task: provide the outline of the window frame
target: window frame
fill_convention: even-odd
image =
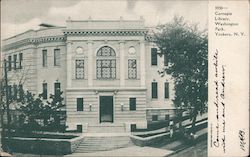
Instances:
[[[137,60],[135,59],[128,59],[128,79],[137,79]],[[131,76],[130,73],[131,75],[130,70],[132,70],[130,69],[135,70],[135,72],[134,77]],[[131,62],[133,62],[134,60],[135,67],[129,67],[131,66],[130,63]]]
[[[17,54],[14,54],[13,56],[13,60],[14,64],[13,62],[14,66],[13,69],[16,70],[17,68]]]
[[[75,62],[75,78],[78,79],[84,79],[85,77],[85,71],[84,67],[85,63],[84,59],[76,59]],[[82,77],[79,77],[78,74],[78,69],[82,69],[83,71]],[[79,61],[83,61],[83,66],[80,66],[76,63]]]
[[[169,82],[164,82],[164,97],[165,99],[169,99]]]
[[[108,46],[103,46],[97,51],[96,60],[96,79],[103,80],[107,80],[116,79],[116,54],[113,48]],[[109,74],[108,77],[103,77],[105,76],[104,73],[108,70],[109,70]],[[107,50],[104,50],[108,48],[108,52]],[[106,64],[108,65],[105,65]]]
[[[76,105],[77,108],[77,111],[84,111],[84,98],[76,98],[77,107]]]
[[[129,110],[132,111],[136,111],[137,103],[136,102],[136,98],[135,97],[131,97],[130,99],[129,97]]]
[[[22,69],[22,65],[23,57],[23,53],[19,53],[19,69]]]
[[[46,82],[42,84],[42,88],[43,92],[42,95],[43,99],[47,99],[48,97],[48,84]]]
[[[55,82],[54,85],[54,96],[58,96],[56,95],[60,96],[61,90],[61,83],[59,82]],[[59,85],[57,88],[56,85]]]
[[[152,121],[156,122],[157,121],[159,120],[159,116],[157,115],[152,115]]]
[[[77,126],[77,132],[82,132],[83,127],[82,124],[77,124],[76,128]]]
[[[54,66],[60,66],[61,64],[60,59],[61,61],[61,56],[60,49],[56,48],[58,49],[54,49]]]
[[[48,66],[48,62],[47,49],[43,49],[45,50],[42,50],[42,65],[43,67],[47,67]]]
[[[8,57],[8,71],[11,71],[12,69],[12,62],[11,64],[12,60],[12,56],[10,54]]]
[[[152,82],[151,85],[151,98],[154,99],[158,99],[158,82]],[[154,91],[154,89],[155,89],[155,90]]]
[[[157,66],[158,64],[158,59],[157,48],[151,48],[151,66]]]

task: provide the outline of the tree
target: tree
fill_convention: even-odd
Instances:
[[[154,33],[154,41],[160,50],[160,55],[164,55],[165,61],[167,64],[166,68],[164,68],[163,72],[169,74],[173,77],[175,86],[175,96],[173,101],[177,109],[182,109],[190,111],[190,120],[192,120],[192,131],[194,131],[196,120],[197,114],[202,114],[206,111],[208,98],[208,45],[207,32],[206,30],[202,31],[198,30],[197,25],[189,24],[185,21],[183,17],[179,17],[175,16],[172,22],[163,25],[159,25]],[[179,116],[181,116],[183,112],[179,112]]]
[[[37,97],[33,94],[27,91],[24,95],[23,99],[19,100],[17,109],[20,113],[20,120],[18,126],[21,130],[30,132],[31,131],[64,131],[66,128],[65,123],[61,123],[66,120],[66,112],[61,110],[65,105],[63,102],[62,91],[58,94],[54,95],[50,95],[50,100],[46,101],[44,101],[41,94]]]

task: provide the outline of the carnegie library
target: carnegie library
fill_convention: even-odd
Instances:
[[[166,60],[164,56],[158,55],[159,51],[157,47],[153,42],[150,34],[151,28],[145,26],[145,20],[141,18],[137,20],[125,20],[121,18],[117,20],[95,20],[90,18],[86,20],[79,21],[68,19],[64,27],[55,26],[48,24],[41,24],[39,30],[30,30],[7,39],[3,40],[2,56],[8,61],[8,74],[11,78],[9,84],[10,84],[12,93],[16,94],[18,88],[22,88],[31,92],[37,95],[41,94],[44,100],[49,99],[49,95],[59,91],[63,91],[63,95],[66,106],[65,108],[67,116],[66,121],[67,130],[80,130],[83,132],[130,132],[132,128],[141,129],[145,129],[149,123],[167,120],[174,116],[175,107],[172,101],[174,97],[174,85],[170,75],[161,76],[160,72],[166,65]],[[23,85],[19,83],[23,81]]]

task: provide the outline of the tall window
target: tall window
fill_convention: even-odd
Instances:
[[[60,64],[60,49],[54,49],[54,66],[59,66]]]
[[[77,98],[77,111],[83,111],[84,109],[84,102],[83,98]]]
[[[12,60],[12,57],[10,56],[8,56],[8,71],[11,71],[12,67],[12,62],[11,64]]]
[[[164,90],[165,96],[165,98],[169,98],[169,84],[170,83],[166,82],[164,84],[164,88],[165,92]]]
[[[23,57],[23,53],[19,53],[19,68],[22,69],[22,65]]]
[[[129,59],[128,62],[128,78],[131,79],[136,79],[137,77],[137,66],[136,59]]]
[[[97,57],[96,66],[97,70],[96,73],[97,79],[115,79],[116,77],[116,56],[115,52],[111,47],[105,46],[101,48],[100,48],[97,53]]]
[[[47,99],[47,83],[43,83],[42,85],[43,91],[42,95],[43,99]]]
[[[136,110],[136,98],[129,98],[129,106],[130,110]]]
[[[151,90],[152,94],[152,98],[158,98],[158,87],[157,82],[152,82],[151,87],[152,85],[152,92]]]
[[[42,63],[43,67],[47,67],[47,50],[42,50]]]
[[[151,48],[151,65],[157,65],[157,48]]]
[[[61,91],[60,87],[60,83],[56,82],[54,85],[54,92],[55,96],[59,96]]]
[[[84,79],[84,60],[76,60],[75,65],[76,63],[76,71],[75,76],[76,74],[76,79]]]
[[[18,69],[17,68],[17,54],[14,54],[13,58],[14,62],[14,70]]]

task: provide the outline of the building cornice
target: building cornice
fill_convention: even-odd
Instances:
[[[31,45],[38,45],[42,43],[60,42],[65,42],[65,36],[46,36],[46,37],[30,38],[25,39],[15,42],[5,45],[3,47],[2,51],[6,51],[19,48],[20,47]]]
[[[33,45],[38,45],[44,43],[61,42],[65,42],[67,36],[94,36],[92,35],[99,36],[144,36],[146,41],[148,41],[153,42],[154,40],[152,35],[147,34],[148,31],[143,29],[144,30],[92,30],[65,30],[63,31],[64,35],[58,36],[50,36],[34,38],[28,38],[11,43],[3,46],[2,51],[6,51],[19,48],[24,46]]]
[[[147,30],[143,29],[127,30],[121,29],[123,30],[83,30],[71,29],[69,30],[64,30],[63,33],[68,36],[93,36],[91,35],[100,36],[145,36],[147,34]]]

